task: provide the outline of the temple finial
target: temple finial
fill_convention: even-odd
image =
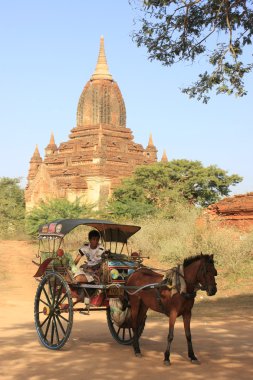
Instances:
[[[37,143],[32,157],[33,158],[41,158],[38,147]]]
[[[100,79],[107,79],[112,80],[112,76],[109,71],[109,69],[106,58],[104,46],[104,38],[105,37],[101,36],[100,41],[100,46],[98,58],[96,67],[94,72],[91,78],[91,80]]]
[[[39,149],[37,143],[36,146],[32,156],[31,161],[42,161],[42,159],[40,155]]]
[[[51,132],[50,141],[49,145],[50,144],[51,145],[55,145],[55,141],[53,132]]]
[[[56,151],[57,151],[57,147],[55,143],[54,136],[53,132],[51,132],[50,141],[46,148],[45,149],[45,156],[47,157],[52,154]]]
[[[167,153],[166,155],[166,151],[164,148],[163,154],[161,160],[161,162],[168,162]]]
[[[150,146],[154,146],[152,135],[151,133],[150,135],[148,144],[149,148]]]

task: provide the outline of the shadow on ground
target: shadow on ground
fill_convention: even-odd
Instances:
[[[217,379],[228,380],[237,379],[244,380],[252,378],[253,374],[252,362],[253,358],[253,328],[252,295],[248,294],[238,297],[220,298],[211,302],[205,301],[198,303],[194,308],[194,314],[192,322],[192,335],[195,352],[202,364],[197,367],[188,362],[186,345],[181,317],[177,321],[171,356],[172,366],[168,368],[163,365],[163,352],[165,348],[168,329],[168,319],[164,316],[149,316],[141,341],[143,358],[134,358],[132,347],[119,345],[114,341],[109,332],[104,311],[96,312],[89,316],[76,314],[71,336],[65,347],[59,351],[51,351],[41,346],[38,341],[31,314],[29,323],[14,323],[4,328],[0,328],[1,343],[0,360],[5,365],[0,368],[1,378],[20,380],[24,378],[33,380],[78,378],[87,376],[91,379],[115,380],[122,379],[166,379],[170,376],[182,376],[186,379]]]

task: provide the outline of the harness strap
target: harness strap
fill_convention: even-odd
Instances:
[[[177,267],[172,268],[171,267],[170,272],[175,274],[175,287],[171,286],[171,289],[175,289],[177,293],[181,294],[185,299],[192,299],[196,297],[197,291],[198,290],[202,288],[199,285],[195,287],[194,291],[190,293],[190,292],[183,291],[182,290],[182,281],[180,281],[180,278],[182,278],[186,285],[190,283],[188,281],[187,283],[183,274],[182,274],[180,269],[180,265],[177,265]],[[163,283],[168,283],[172,280],[171,279],[170,277],[166,277],[163,281]]]
[[[180,270],[180,265],[177,265],[176,272],[175,270],[176,274],[176,288],[177,292],[179,292],[180,294],[181,288],[180,275],[182,279],[183,278],[184,282],[185,280],[183,275],[181,275]]]
[[[161,307],[163,313],[167,315],[164,305],[162,302],[161,297],[160,289],[158,288],[156,288],[157,301],[159,306]]]

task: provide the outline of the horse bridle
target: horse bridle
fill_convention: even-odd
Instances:
[[[210,259],[209,257],[208,262],[205,258],[203,265],[200,266],[197,272],[196,279],[198,279],[199,273],[202,272],[205,284],[203,285],[202,286],[198,281],[197,290],[207,291],[208,290],[207,275],[207,270],[208,264],[214,264],[214,263],[211,257]]]
[[[197,281],[200,273],[201,272],[203,272],[203,275],[205,284],[203,285],[201,285],[199,281],[197,283],[195,287],[194,286],[194,291],[190,293],[185,293],[186,296],[187,294],[186,298],[193,298],[195,297],[198,290],[206,291],[208,290],[207,279],[207,264],[209,264],[205,259],[202,266],[201,264],[200,267],[199,266],[196,276]],[[178,267],[176,270],[179,276],[183,278],[187,286],[188,285],[195,285],[195,282],[191,282],[186,280],[184,276],[179,272]],[[210,263],[211,265],[211,262]]]
[[[198,277],[201,272],[202,272],[204,280],[205,285],[201,285],[199,281],[197,286],[198,290],[207,291],[207,263],[205,259],[203,265],[200,265],[200,266],[197,272],[196,278],[198,281]]]

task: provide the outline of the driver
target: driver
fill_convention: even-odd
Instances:
[[[79,250],[79,252],[74,261],[76,266],[81,259],[84,255],[86,259],[86,264],[80,266],[80,267],[76,272],[74,276],[75,281],[79,283],[89,283],[94,281],[99,280],[99,276],[95,273],[99,270],[102,259],[102,255],[105,251],[103,247],[99,244],[100,236],[99,232],[96,230],[91,230],[88,235],[89,243],[85,244]]]

